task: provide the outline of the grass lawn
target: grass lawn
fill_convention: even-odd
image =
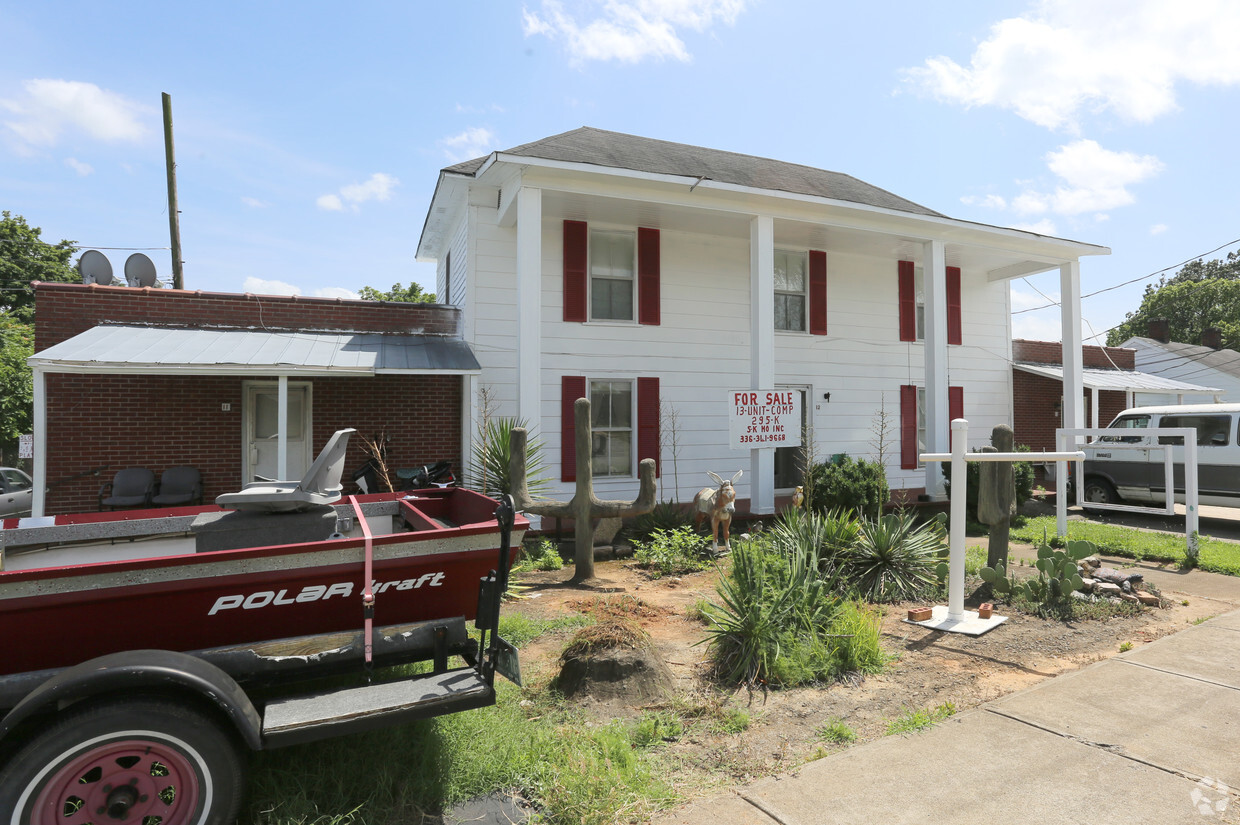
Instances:
[[[1072,540],[1087,540],[1096,544],[1100,553],[1139,560],[1165,562],[1179,564],[1186,559],[1186,542],[1183,536],[1083,521],[1068,521],[1068,538]],[[1240,544],[1200,536],[1198,567],[1205,571],[1240,576]],[[1053,544],[1059,543],[1056,537],[1056,519],[1052,515],[1015,520],[1010,533],[1012,540],[1039,544],[1046,538]]]

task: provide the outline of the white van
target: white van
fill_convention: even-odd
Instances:
[[[1139,430],[1156,427],[1191,427],[1197,430],[1198,484],[1200,505],[1240,507],[1240,434],[1237,423],[1240,418],[1240,403],[1165,406],[1132,408],[1121,412],[1107,427],[1129,431],[1130,435],[1102,436],[1085,448],[1083,496],[1086,502],[1121,503],[1121,499],[1134,503],[1165,504],[1164,449],[1107,449],[1108,444],[1152,445],[1153,437],[1139,435]],[[1184,503],[1184,474],[1182,437],[1160,436],[1157,441],[1173,451],[1175,500]]]

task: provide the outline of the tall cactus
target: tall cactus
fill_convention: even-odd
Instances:
[[[575,519],[575,571],[572,581],[580,582],[594,577],[593,537],[595,518],[620,518],[644,514],[654,510],[656,492],[655,473],[656,465],[653,459],[643,459],[639,465],[640,488],[638,497],[631,502],[619,500],[603,501],[595,497],[592,485],[592,436],[589,398],[578,398],[574,405],[576,437],[576,493],[569,502],[531,499],[527,488],[525,458],[526,432],[524,428],[513,428],[511,432],[510,478],[512,497],[518,510],[546,517]]]

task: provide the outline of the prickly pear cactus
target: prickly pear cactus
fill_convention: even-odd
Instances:
[[[1020,581],[1008,577],[1005,569],[1000,564],[994,568],[983,568],[980,572],[981,578],[990,585],[993,593],[997,595],[1011,594],[1021,596],[1038,605],[1045,605],[1065,600],[1082,587],[1083,582],[1077,562],[1096,553],[1096,546],[1087,541],[1070,541],[1063,550],[1057,550],[1044,543],[1038,548],[1035,568],[1038,572],[1038,577]]]

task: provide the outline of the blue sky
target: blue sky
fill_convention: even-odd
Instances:
[[[23,215],[52,241],[67,238],[105,251],[118,273],[130,249],[148,248],[162,280],[171,280],[159,93],[172,94],[186,287],[193,289],[348,296],[362,287],[416,281],[433,290],[433,269],[412,259],[439,168],[584,125],[791,161],[844,172],[957,218],[1026,229],[1112,247],[1113,255],[1083,261],[1083,293],[1141,280],[1084,300],[1085,334],[1102,333],[1138,306],[1147,275],[1223,247],[1213,258],[1237,248],[1240,175],[1234,149],[1240,129],[1240,6],[1232,0],[1089,0],[842,3],[817,0],[557,0],[370,3],[18,3],[0,0],[0,207]],[[1057,274],[1013,282],[1014,309],[1041,307],[1059,296]],[[1058,339],[1058,309],[1015,314],[1017,337]]]

